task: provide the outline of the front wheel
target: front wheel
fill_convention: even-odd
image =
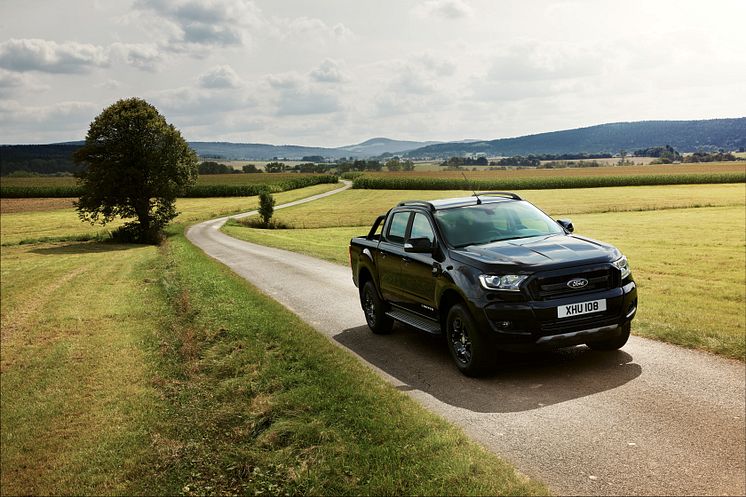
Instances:
[[[629,339],[631,328],[631,323],[627,322],[623,327],[619,336],[611,339],[592,342],[588,342],[586,345],[594,350],[605,351],[617,350],[623,347]]]
[[[361,303],[365,316],[367,324],[372,331],[377,334],[389,334],[393,326],[393,320],[385,314],[384,304],[378,295],[375,285],[372,281],[367,281],[364,285],[360,293]]]
[[[485,340],[467,308],[461,304],[456,304],[448,311],[446,326],[446,337],[450,353],[459,370],[467,376],[478,376],[488,370],[490,352]]]

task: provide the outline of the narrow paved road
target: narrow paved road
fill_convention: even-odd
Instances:
[[[406,392],[426,407],[457,424],[482,445],[514,463],[523,472],[546,482],[556,494],[621,495],[746,495],[746,438],[745,409],[746,371],[742,363],[634,336],[621,351],[602,354],[583,347],[515,359],[489,378],[477,379],[464,378],[452,365],[443,340],[399,326],[391,336],[376,336],[368,331],[348,268],[306,256],[236,240],[218,231],[227,217],[194,225],[186,235],[196,245],[302,317],[314,327],[374,367],[397,388]],[[292,205],[342,191],[337,190],[296,203]]]

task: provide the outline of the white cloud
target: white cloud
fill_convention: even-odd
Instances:
[[[112,56],[118,58],[131,66],[150,71],[155,70],[163,63],[164,57],[155,43],[122,43],[116,42],[111,45],[109,49]]]
[[[69,42],[58,43],[54,41],[39,39],[14,39],[0,43],[0,66],[14,71],[36,71],[54,73],[80,73],[87,72],[96,67],[105,67],[109,65],[109,60],[105,49],[94,45],[68,41]]]
[[[212,68],[201,75],[198,79],[199,85],[204,88],[209,88],[213,89],[220,88],[239,88],[243,83],[231,66],[227,65],[220,65]]]
[[[78,101],[66,101],[46,106],[32,106],[24,105],[14,100],[1,100],[0,105],[0,133],[5,143],[19,143],[59,141],[66,139],[81,139],[84,135],[88,125],[101,110],[98,106],[90,102]]]
[[[215,114],[223,112],[232,112],[255,106],[255,101],[244,91],[228,91],[188,87],[181,87],[153,93],[149,98],[158,108],[163,110],[164,115],[190,116],[194,121],[207,120],[213,120]]]
[[[428,0],[415,7],[415,13],[424,17],[434,17],[449,20],[453,20],[466,18],[472,16],[473,12],[472,7],[461,0]]]
[[[252,31],[256,31],[265,23],[258,8],[251,2],[240,0],[138,0],[135,4],[135,8],[159,16],[160,31],[168,33],[167,47],[173,50],[182,51],[197,48],[236,46],[243,45],[248,39]]]
[[[338,83],[343,81],[346,79],[340,68],[340,64],[334,60],[328,58],[323,60],[319,66],[311,71],[310,76],[316,81],[324,83]]]

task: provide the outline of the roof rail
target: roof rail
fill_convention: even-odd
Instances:
[[[397,206],[420,206],[425,207],[431,210],[435,209],[432,203],[430,202],[418,200],[406,200],[408,201],[403,201],[398,203]]]
[[[472,196],[506,196],[512,199],[517,200],[524,200],[520,196],[516,194],[511,192],[497,191],[488,191],[486,192],[477,192]]]

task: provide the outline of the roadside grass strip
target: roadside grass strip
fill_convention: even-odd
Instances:
[[[460,431],[423,408],[285,309],[191,245],[177,226],[163,247],[91,243],[20,245],[2,248],[0,394],[1,486],[3,495],[217,495],[234,494],[257,495],[377,495],[426,494],[543,495],[547,490],[469,440]]]
[[[170,423],[169,438],[178,440],[185,453],[174,464],[188,479],[181,490],[191,494],[211,493],[344,495],[441,494],[542,494],[547,490],[521,475],[510,466],[467,439],[459,430],[427,411],[306,324],[302,320],[187,242],[181,232],[170,238],[162,253],[162,286],[178,318],[157,338],[170,353],[171,375],[164,377],[179,416]]]

